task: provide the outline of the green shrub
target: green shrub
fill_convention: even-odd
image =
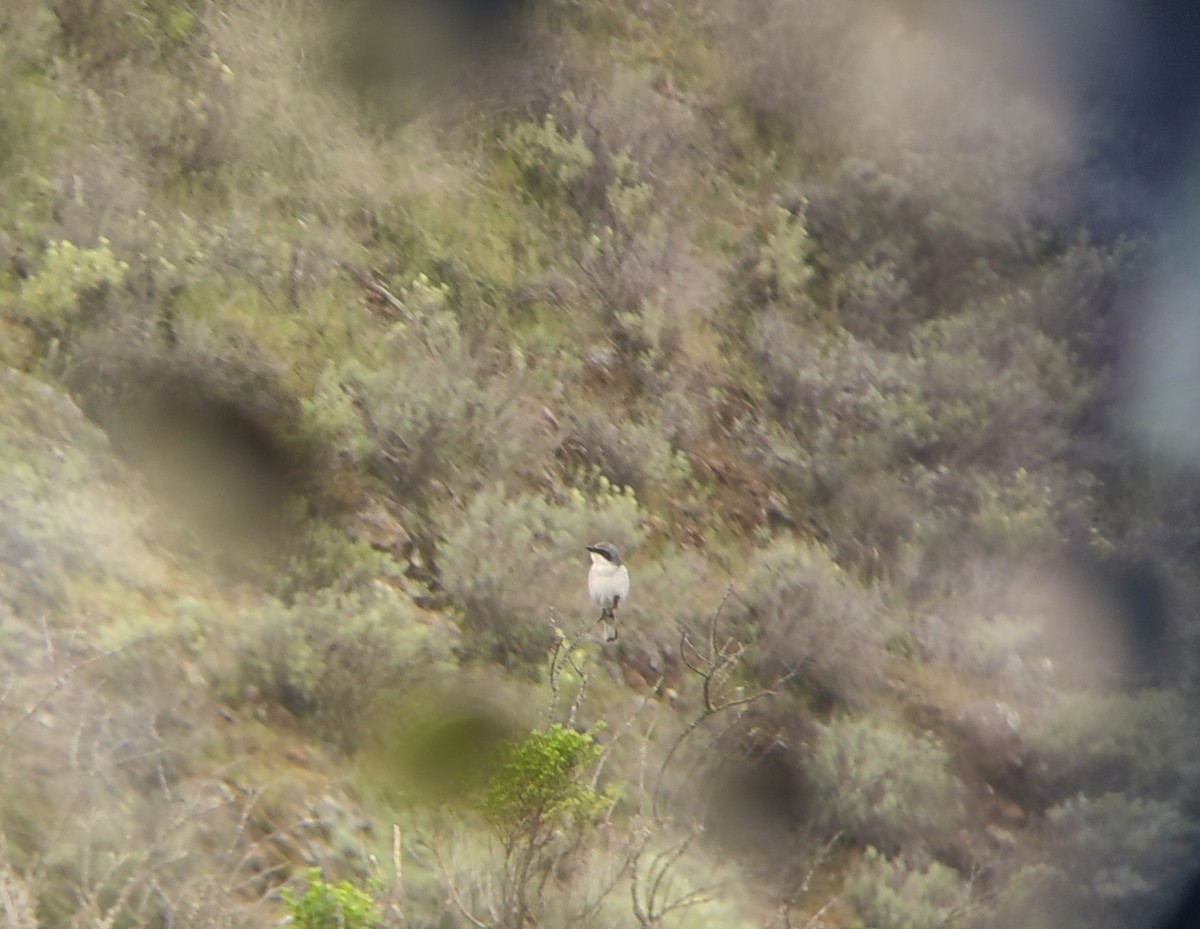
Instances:
[[[479,473],[497,474],[501,462],[512,456],[504,421],[507,392],[474,376],[478,367],[467,350],[454,316],[437,308],[427,318],[410,326],[399,325],[386,337],[382,351],[393,358],[386,367],[372,368],[353,360],[323,373],[314,396],[304,404],[308,430],[359,465],[382,477],[398,493],[421,501],[438,482],[465,491],[477,482]],[[427,300],[442,293],[423,284],[421,299]],[[396,365],[396,354],[404,361]]]
[[[282,888],[281,895],[289,910],[292,925],[297,929],[375,929],[383,923],[380,909],[372,895],[344,880],[335,885],[322,880],[320,868],[311,868],[308,872],[308,887],[303,897],[297,898],[289,887]]]
[[[543,201],[561,200],[588,175],[596,159],[580,132],[570,133],[558,125],[555,115],[548,112],[541,122],[531,120],[518,123],[505,134],[503,142],[509,156],[521,171],[531,194]]]
[[[196,14],[183,0],[134,0],[130,3],[121,3],[110,0],[57,0],[55,8],[64,36],[85,65],[95,68],[104,68],[130,57],[164,56],[184,46],[198,24]]]
[[[1189,868],[1200,827],[1176,802],[1132,798],[1118,794],[1107,794],[1097,798],[1076,797],[1047,812],[1050,833],[1050,866],[1057,872],[1040,903],[1063,929],[1121,929],[1142,922],[1147,912],[1154,913],[1189,874]]]
[[[1061,540],[1055,521],[1055,494],[1048,482],[1038,481],[1023,468],[1019,468],[1005,479],[980,478],[976,483],[977,508],[971,517],[971,522],[984,548],[994,554],[1012,557],[1053,550]]]
[[[860,864],[846,881],[845,893],[858,912],[872,929],[932,929],[951,924],[964,914],[970,902],[970,886],[952,869],[933,860],[920,870],[912,870],[900,859],[888,859],[875,848],[869,848]]]
[[[875,846],[891,855],[908,846],[930,844],[960,821],[962,810],[961,788],[951,774],[949,754],[928,735],[914,736],[890,724],[867,718],[842,718],[823,727],[812,757],[812,776],[826,798],[827,826],[844,830],[855,841]]]
[[[783,305],[793,304],[803,297],[814,272],[809,262],[812,247],[802,213],[794,213],[782,207],[776,207],[772,213],[757,254],[753,269],[754,280],[761,291],[760,299]]]
[[[570,421],[570,430],[558,446],[557,455],[569,469],[582,476],[590,472],[603,476],[615,486],[630,487],[641,497],[662,484],[665,479],[688,475],[687,457],[674,451],[664,435],[666,424],[658,419],[643,423],[630,418],[614,419],[609,411],[598,405],[579,403],[573,411]]]
[[[489,821],[502,830],[533,831],[559,822],[575,826],[598,811],[604,800],[584,780],[583,771],[601,755],[602,747],[591,737],[555,723],[547,729],[532,731],[523,742],[510,744],[502,750],[496,771],[491,775],[478,802],[479,809]]]
[[[772,453],[765,462],[794,503],[812,509],[838,562],[929,578],[940,570],[954,568],[972,554],[1035,557],[1057,546],[1061,521],[1085,525],[1089,477],[1068,471],[1062,460],[1070,428],[1093,388],[1065,348],[1006,313],[1002,305],[974,309],[918,325],[902,351],[888,351],[842,331],[817,336],[777,312],[769,312],[756,322],[749,340],[773,417],[786,433],[772,436]]]
[[[465,633],[474,652],[505,662],[540,660],[553,640],[549,620],[551,607],[565,611],[568,618],[587,603],[580,579],[586,565],[584,546],[604,538],[626,553],[641,539],[641,512],[635,495],[627,489],[617,488],[601,478],[594,498],[572,489],[559,503],[529,492],[510,496],[502,485],[480,492],[451,531],[439,554],[443,585],[462,608]]]
[[[275,593],[285,599],[301,589],[337,588],[342,590],[359,588],[378,580],[398,582],[402,568],[391,555],[378,551],[366,540],[350,538],[342,527],[310,517],[288,514],[296,529],[296,536],[289,547],[286,569],[275,578]],[[307,501],[298,498],[296,509],[306,509]]]
[[[43,258],[42,267],[22,285],[18,299],[26,315],[36,326],[55,332],[65,331],[81,314],[101,308],[110,289],[123,282],[129,266],[113,255],[107,239],[101,238],[95,248],[81,248],[68,241],[51,242]]]
[[[748,659],[751,669],[766,684],[790,674],[789,681],[821,699],[853,704],[864,698],[878,682],[884,658],[879,609],[875,597],[837,566],[821,546],[782,539],[756,554],[746,571],[741,600],[745,607],[737,621],[756,645]]]
[[[1026,742],[1048,766],[1052,787],[1060,797],[1080,792],[1092,795],[1115,791],[1167,799],[1176,796],[1183,786],[1196,783],[1200,768],[1197,763],[1197,743],[1187,699],[1176,690],[1162,689],[1129,694],[1116,692],[1100,693],[1090,692],[1063,694],[1052,706],[1032,719],[1025,734]]]
[[[374,714],[394,698],[424,670],[437,663],[449,661],[458,639],[446,624],[436,625],[391,586],[377,581],[352,591],[330,588],[297,596],[289,605],[274,600],[241,616],[238,649],[241,678],[301,717],[311,718],[318,732],[347,750],[353,750],[378,721]]]

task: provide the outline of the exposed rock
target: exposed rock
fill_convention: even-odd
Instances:
[[[1013,707],[999,700],[992,699],[970,704],[960,709],[952,719],[952,726],[965,744],[965,754],[987,783],[1008,796],[1019,796],[1023,791],[1021,787],[1025,777],[1025,759],[1026,751],[1020,732],[1020,716]]]
[[[356,540],[365,542],[375,549],[389,554],[403,565],[416,552],[412,537],[397,518],[390,513],[377,501],[371,501],[354,516],[348,528],[348,534]]]
[[[617,371],[619,366],[619,357],[616,351],[608,346],[593,345],[587,349],[584,356],[585,366],[591,374],[601,377],[613,377]]]
[[[1005,853],[1014,852],[1017,848],[1017,842],[1015,836],[1007,829],[1001,826],[994,824],[989,824],[985,829],[986,834],[991,841],[996,850]]]

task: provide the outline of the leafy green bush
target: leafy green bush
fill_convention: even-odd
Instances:
[[[552,606],[573,613],[587,602],[580,580],[585,567],[584,546],[603,538],[611,541],[626,553],[642,538],[641,510],[631,490],[618,488],[601,478],[596,496],[589,498],[575,488],[557,503],[533,492],[510,496],[503,485],[481,491],[450,532],[439,554],[443,585],[462,608],[464,630],[472,651],[504,662],[541,660],[552,641],[549,613]]]
[[[509,130],[504,139],[504,145],[509,155],[523,174],[530,192],[540,200],[561,199],[585,178],[595,162],[595,157],[579,131],[571,133],[559,126],[553,113],[547,113],[541,122],[531,120],[518,123]]]
[[[583,779],[582,773],[602,752],[602,747],[591,737],[555,723],[546,730],[534,730],[522,742],[508,745],[502,751],[496,771],[491,775],[478,802],[480,811],[497,827],[506,830],[532,831],[554,823],[574,824],[595,814],[604,801]]]
[[[449,661],[457,640],[451,628],[435,625],[391,586],[377,581],[354,590],[327,589],[298,595],[289,605],[273,600],[241,617],[238,651],[241,679],[300,716],[312,718],[319,733],[351,751],[378,720],[372,714],[397,696],[420,672],[437,663]]]
[[[197,22],[196,13],[182,0],[135,0],[125,5],[107,0],[58,0],[55,9],[65,37],[77,54],[92,68],[102,68],[132,56],[165,55],[183,46],[192,34]]]
[[[382,915],[373,896],[344,880],[335,885],[322,880],[320,868],[311,868],[308,872],[308,887],[303,897],[297,898],[290,888],[284,887],[281,894],[289,910],[292,925],[297,929],[376,929],[382,924]]]
[[[82,314],[102,307],[109,290],[122,282],[129,266],[113,255],[108,240],[101,238],[95,248],[81,248],[66,240],[53,242],[48,246],[40,270],[22,284],[18,299],[21,307],[35,325],[56,332],[63,332]]]
[[[976,483],[977,508],[971,517],[971,523],[985,549],[992,553],[1014,557],[1033,552],[1052,550],[1061,539],[1055,520],[1055,493],[1048,482],[1038,481],[1023,468],[1019,468],[1005,479],[980,478]]]
[[[959,615],[947,611],[924,616],[914,622],[912,637],[918,653],[923,660],[940,665],[954,672],[988,681],[990,687],[1034,703],[1045,699],[1053,666],[1047,657],[1048,643],[1043,623],[1027,617],[1002,614],[991,616],[965,614]]]
[[[750,668],[766,684],[783,677],[821,699],[853,704],[864,698],[878,682],[884,658],[879,613],[874,597],[836,564],[821,546],[784,539],[757,553],[746,572],[742,595],[743,611],[737,621],[756,645],[748,659]]]
[[[809,263],[812,247],[802,213],[790,211],[782,207],[775,207],[758,249],[752,273],[759,292],[757,296],[760,301],[789,306],[802,298],[813,275],[813,270]]]
[[[962,814],[961,787],[950,773],[950,755],[927,735],[914,736],[894,726],[868,718],[840,718],[823,727],[812,757],[812,776],[826,798],[827,826],[844,830],[853,839],[893,854],[907,846],[928,844],[958,823]]]
[[[847,897],[868,925],[877,929],[930,929],[951,924],[966,911],[970,902],[970,887],[953,869],[933,860],[920,870],[911,870],[902,859],[888,859],[875,848],[869,848],[859,865],[847,880],[845,890]]]

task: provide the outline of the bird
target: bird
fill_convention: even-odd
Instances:
[[[588,576],[588,592],[593,601],[601,607],[601,620],[608,624],[606,640],[611,642],[618,638],[614,612],[621,602],[627,599],[630,585],[629,574],[615,546],[608,542],[600,542],[586,547],[591,556],[591,565]]]

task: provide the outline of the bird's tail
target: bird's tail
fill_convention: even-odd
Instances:
[[[607,606],[602,609],[601,616],[601,621],[605,624],[606,632],[606,641],[611,642],[616,641],[618,637],[614,610],[611,606]]]

